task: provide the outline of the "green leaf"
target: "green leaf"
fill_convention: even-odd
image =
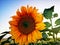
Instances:
[[[10,42],[6,40],[2,42],[1,41],[1,45],[5,45],[3,44],[8,43]]]
[[[0,40],[6,35],[5,33],[4,35],[0,36]]]
[[[12,45],[19,45],[16,43],[11,43],[13,44],[9,44]]]
[[[60,25],[60,18],[56,20],[55,23],[56,25]]]
[[[43,22],[46,24],[46,28],[48,28],[52,25],[48,22]]]
[[[4,34],[0,36],[0,41],[7,33],[8,35],[9,31],[6,31],[1,33],[2,34]]]
[[[46,39],[48,37],[46,33],[44,31],[42,34],[43,39]]]
[[[48,28],[45,29],[40,31],[41,32],[51,31],[49,30],[51,29],[46,29]]]
[[[11,39],[11,35],[10,38],[9,36],[7,40]]]
[[[7,34],[11,31],[4,31],[6,32],[2,32],[1,34]]]
[[[27,45],[34,45],[34,43],[30,43]]]
[[[58,14],[56,13],[52,16],[54,17],[58,17]]]
[[[44,10],[43,14],[46,19],[51,19],[52,17],[52,12],[54,12],[54,6],[52,6],[52,7]]]
[[[11,42],[12,40],[10,36],[9,38],[8,36],[7,41]]]
[[[46,34],[50,35],[48,36],[52,36],[54,35],[50,32]]]
[[[36,43],[36,45],[42,45],[42,43]]]
[[[59,33],[60,29],[60,27],[56,27],[58,28],[54,28],[50,31],[53,32],[56,34]]]

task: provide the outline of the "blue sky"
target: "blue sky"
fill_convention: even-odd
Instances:
[[[9,31],[9,23],[8,23],[10,19],[11,16],[15,14],[16,10],[22,6],[27,6],[27,5],[35,7],[40,10],[38,11],[42,13],[43,13],[43,12],[45,8],[49,8],[54,5],[55,6],[54,11],[59,14],[59,19],[60,17],[60,7],[59,3],[60,5],[60,0],[0,0],[0,33],[5,31]]]

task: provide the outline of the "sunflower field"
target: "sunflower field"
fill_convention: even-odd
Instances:
[[[0,37],[0,45],[60,45],[60,38],[57,37],[58,33],[60,33],[60,18],[56,19],[53,25],[53,18],[54,20],[57,16],[58,18],[58,13],[54,13],[54,6],[53,6],[49,8],[45,8],[42,15],[40,12],[39,14],[38,9],[35,8],[37,7],[32,7],[31,5],[31,7],[27,5],[25,8],[25,6],[21,6],[21,9],[17,9],[16,14],[17,15],[11,16],[12,20],[9,21],[10,27],[9,26],[10,31],[7,31],[0,33],[1,34]],[[11,36],[6,38],[5,40],[4,37],[8,34],[12,35]],[[44,19],[48,20],[44,22],[43,21]],[[51,35],[52,38],[50,38]]]

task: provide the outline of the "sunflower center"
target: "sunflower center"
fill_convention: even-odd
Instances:
[[[23,22],[23,26],[26,28],[28,28],[29,24],[28,22]]]
[[[28,34],[35,30],[35,22],[34,18],[30,15],[26,15],[22,16],[18,24],[18,28],[20,32],[20,33],[24,34]]]

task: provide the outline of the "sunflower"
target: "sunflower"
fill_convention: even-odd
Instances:
[[[14,16],[12,16],[12,20],[10,21],[9,21],[11,32],[10,30],[10,34],[11,34],[13,39],[15,39],[15,41],[21,45],[26,44],[27,45],[28,43],[35,42],[38,40],[36,39],[41,39],[42,37],[42,33],[38,31],[41,30],[45,29],[45,24],[43,22],[43,15],[37,12],[39,10],[35,8],[37,7],[32,8],[34,7],[30,6],[32,7],[26,6],[28,7],[22,6],[20,11],[20,9],[19,8],[16,12],[16,15]]]

